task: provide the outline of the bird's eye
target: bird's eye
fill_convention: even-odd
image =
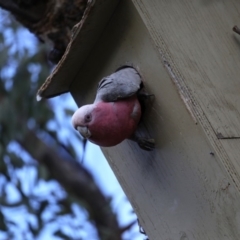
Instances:
[[[86,114],[85,117],[85,122],[90,122],[92,117],[91,118],[91,114]]]

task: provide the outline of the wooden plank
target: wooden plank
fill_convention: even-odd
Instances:
[[[142,0],[133,0],[154,41],[154,42],[169,68],[176,84],[182,88],[186,88],[189,93],[199,102],[199,106],[205,113],[218,138],[225,138],[240,137],[240,93],[239,95],[240,83],[239,79],[240,73],[240,37],[232,32],[232,27],[240,22],[240,2],[236,0],[205,1],[201,0],[187,1],[180,0],[176,1]],[[191,101],[192,97],[184,96],[187,103],[191,105]]]
[[[221,144],[225,150],[228,154],[228,155],[232,162],[234,166],[235,171],[239,173],[240,171],[240,139],[222,139],[220,140]]]
[[[82,65],[88,56],[91,50],[96,43],[102,32],[105,26],[109,20],[115,9],[119,1],[120,0],[89,0],[88,4],[83,17],[81,21],[76,25],[74,27],[72,31],[72,38],[66,50],[64,55],[60,61],[38,92],[38,98],[50,98],[69,91],[69,87],[77,74]]]
[[[147,90],[155,95],[155,99],[148,109],[144,119],[146,130],[156,141],[156,149],[152,152],[143,151],[134,143],[127,140],[115,147],[102,149],[135,210],[143,227],[151,239],[164,240],[169,239],[217,240],[221,239],[232,240],[238,240],[240,235],[240,205],[238,188],[239,184],[238,174],[219,140],[213,131],[204,113],[198,116],[196,111],[189,111],[186,107],[188,93],[186,89],[176,88],[172,80],[174,76],[169,74],[169,67],[162,59],[163,55],[158,53],[159,47],[153,40],[130,0],[122,0],[115,13],[97,44],[86,61],[71,87],[71,92],[78,105],[89,103],[94,99],[95,90],[98,82],[102,77],[112,73],[117,67],[129,61],[137,66],[144,79]],[[157,1],[167,5],[171,1]],[[164,12],[164,8],[157,11]],[[189,96],[189,102],[193,102]]]

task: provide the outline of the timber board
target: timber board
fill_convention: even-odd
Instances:
[[[172,76],[161,55],[155,41],[149,33],[130,0],[122,0],[115,13],[97,44],[84,64],[70,89],[75,100],[79,106],[93,101],[97,84],[101,78],[112,73],[116,68],[125,63],[132,63],[137,66],[144,79],[147,90],[155,95],[155,100],[149,107],[144,119],[146,130],[156,141],[156,149],[152,152],[143,151],[134,143],[127,140],[115,147],[102,149],[108,161],[134,208],[142,225],[150,239],[159,240],[191,239],[196,240],[218,240],[224,239],[239,240],[240,232],[240,214],[239,175],[220,141],[217,137],[204,113],[191,109],[187,109],[181,93],[172,80]]]

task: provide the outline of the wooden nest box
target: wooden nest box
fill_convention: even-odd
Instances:
[[[143,227],[151,240],[201,240],[205,239],[216,240],[240,240],[240,234],[240,67],[240,37],[232,31],[232,27],[240,22],[240,2],[236,0],[220,1],[195,0],[191,1],[135,0],[97,0],[89,4],[83,19],[73,30],[73,36],[64,56],[39,92],[40,97],[51,97],[70,91],[78,106],[93,102],[98,81],[103,77],[110,74],[123,64],[130,63],[137,66],[144,79],[147,91],[155,95],[155,99],[144,118],[146,128],[156,142],[156,149],[151,152],[143,151],[134,143],[127,140],[115,147],[101,148],[134,208]]]

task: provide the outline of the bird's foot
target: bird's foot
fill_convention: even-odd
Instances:
[[[155,141],[154,139],[150,139],[139,137],[137,140],[137,142],[140,147],[141,148],[147,151],[152,151],[155,147]]]
[[[240,34],[240,28],[239,28],[236,26],[234,26],[233,29],[233,31],[237,33],[238,34]]]
[[[144,91],[140,91],[138,94],[138,98],[141,100],[148,100],[146,99],[154,98],[155,95],[154,94],[150,94]]]

